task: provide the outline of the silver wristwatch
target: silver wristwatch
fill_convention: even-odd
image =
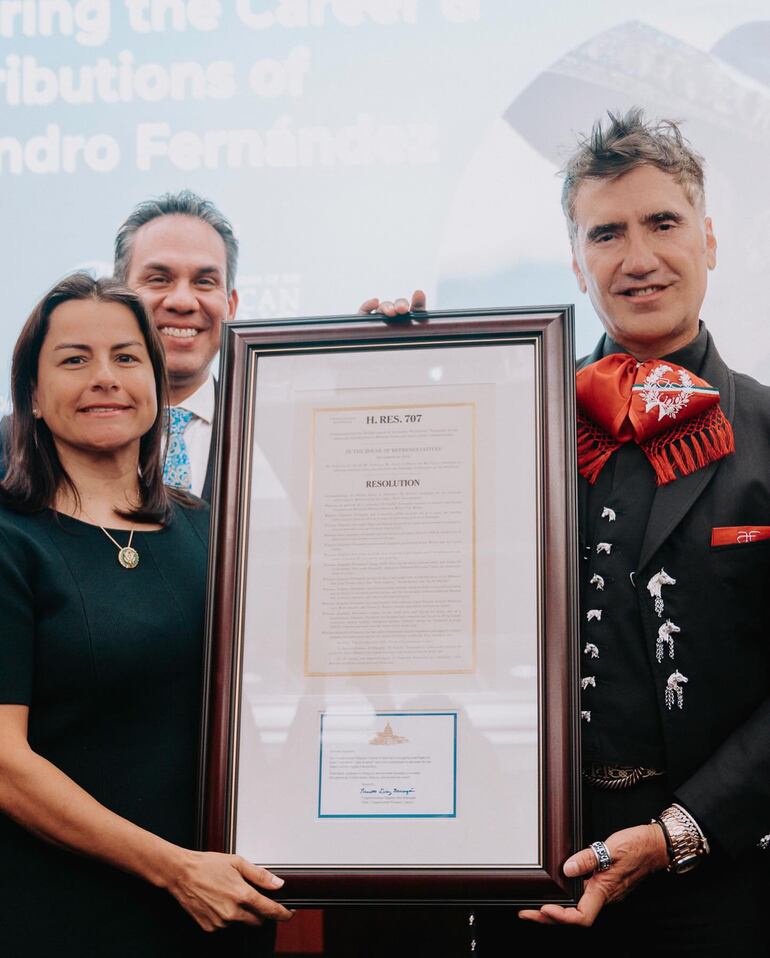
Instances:
[[[708,841],[695,819],[681,806],[675,803],[663,810],[655,821],[663,830],[669,851],[670,861],[667,870],[679,874],[688,872],[699,864],[702,857],[710,852]]]

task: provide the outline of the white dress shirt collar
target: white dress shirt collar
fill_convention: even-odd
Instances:
[[[176,405],[191,412],[200,419],[209,424],[213,423],[215,411],[215,391],[213,374],[210,373],[206,380],[196,391]]]

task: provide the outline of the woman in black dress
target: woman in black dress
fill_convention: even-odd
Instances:
[[[201,503],[162,485],[161,453],[166,389],[162,344],[137,295],[115,283],[77,274],[54,286],[29,317],[15,348],[12,377],[14,412],[10,462],[0,492],[0,950],[8,956],[160,956],[234,953],[228,933],[205,934],[232,922],[259,924],[264,917],[287,919],[291,913],[255,890],[279,888],[281,880],[236,856],[193,851],[197,752],[201,698],[202,632],[208,515]]]

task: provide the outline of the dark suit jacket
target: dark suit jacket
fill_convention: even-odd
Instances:
[[[213,478],[214,460],[213,443],[212,441],[209,451],[209,455],[204,483],[200,496],[201,499],[208,503],[211,501]]]
[[[214,414],[212,426],[212,439],[210,445],[205,477],[201,493],[200,498],[208,503],[211,503],[214,470],[216,455],[214,436],[219,398],[219,388],[217,379],[215,377],[214,382],[215,401]]]
[[[736,453],[656,490],[634,579],[650,665],[664,735],[669,779],[678,800],[693,814],[709,837],[733,857],[756,849],[761,838],[770,832],[770,540],[718,547],[711,546],[712,528],[770,526],[770,389],[727,368],[709,337],[701,376],[720,391],[722,408],[734,427]],[[655,649],[659,626],[669,617],[680,627],[674,662],[667,656],[658,664]],[[647,582],[663,568],[677,583],[663,588],[664,617],[657,616]],[[682,708],[665,703],[666,680],[676,668],[686,677]],[[581,546],[585,546],[585,523],[588,483],[580,478]],[[604,339],[580,366],[602,359]],[[649,673],[638,680],[649,682]]]

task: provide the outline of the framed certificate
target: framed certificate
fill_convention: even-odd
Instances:
[[[420,321],[337,317],[228,324],[223,338],[208,612],[207,704],[201,830],[204,847],[241,854],[286,878],[280,897],[294,906],[361,902],[574,903],[580,886],[561,875],[561,865],[580,843],[574,400],[574,362],[571,307],[433,312]]]

